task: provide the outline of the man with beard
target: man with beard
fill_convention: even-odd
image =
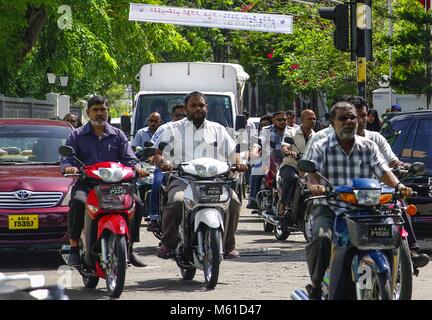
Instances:
[[[346,185],[351,185],[354,178],[370,178],[379,177],[385,184],[398,190],[404,196],[412,195],[412,189],[403,185],[391,171],[374,142],[356,134],[358,123],[358,117],[355,106],[351,102],[340,100],[331,108],[330,117],[335,133],[311,146],[311,160],[315,162],[319,172],[329,179],[333,186]],[[305,252],[312,284],[307,286],[310,299],[320,299],[321,293],[321,282],[330,261],[334,221],[336,215],[340,214],[349,208],[349,204],[342,202],[330,203],[325,199],[320,199],[315,202],[315,207],[312,212],[313,218],[312,233],[313,241],[307,245]],[[329,299],[344,299],[351,298],[347,289],[350,282],[343,278],[344,272],[334,272],[342,269],[333,261],[332,266],[332,286],[329,293]],[[325,194],[325,187],[317,174],[312,173],[307,176],[308,188],[314,197]]]
[[[206,120],[208,107],[207,98],[202,93],[194,91],[185,97],[186,113],[186,118],[169,124],[155,142],[155,146],[164,152],[158,151],[154,157],[155,163],[164,171],[172,170],[173,166],[199,158],[206,157],[229,162],[236,165],[238,171],[247,171],[247,165],[240,164],[236,143],[221,124]],[[172,258],[179,239],[178,229],[181,222],[184,193],[187,184],[179,179],[168,179],[167,194],[167,202],[162,213],[162,231],[161,244],[157,254],[158,258],[167,259]],[[239,253],[235,249],[235,239],[234,235],[237,228],[240,211],[240,202],[235,192],[231,190],[232,197],[229,205],[228,224],[225,234],[224,249],[226,259],[239,257]]]
[[[86,111],[90,121],[85,125],[74,130],[67,139],[65,144],[73,148],[77,157],[86,165],[92,165],[96,163],[105,161],[120,162],[124,165],[134,168],[140,177],[148,175],[147,171],[139,167],[140,163],[134,154],[125,135],[121,130],[114,127],[107,123],[108,115],[108,109],[106,103],[106,99],[102,96],[93,96],[88,101]],[[88,186],[79,180],[77,180],[71,191],[71,199],[69,203],[69,234],[71,249],[71,253],[68,262],[69,266],[75,266],[80,264],[79,250],[78,244],[82,229],[84,225],[84,217],[85,205],[80,199],[90,191]],[[132,237],[130,249],[130,262],[134,265],[140,267],[145,266],[132,251],[132,242],[139,242],[139,224],[142,216],[135,217],[131,222]],[[62,172],[66,174],[79,174],[78,163],[71,157],[62,158],[61,165]],[[141,209],[135,212],[141,212]]]

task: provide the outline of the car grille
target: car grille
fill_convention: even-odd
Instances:
[[[9,209],[14,209],[37,208],[47,208],[56,206],[64,194],[60,192],[32,192],[29,198],[23,200],[19,199],[15,196],[15,192],[0,192],[0,208]]]

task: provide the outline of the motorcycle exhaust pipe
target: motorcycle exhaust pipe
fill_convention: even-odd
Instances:
[[[308,295],[302,290],[298,290],[300,289],[296,290],[291,294],[291,298],[294,300],[310,300]]]
[[[261,217],[267,222],[273,225],[277,225],[278,223],[277,221],[273,219],[273,217],[265,213],[261,213]]]

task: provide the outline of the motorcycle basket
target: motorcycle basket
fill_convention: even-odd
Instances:
[[[396,215],[388,215],[384,216],[374,215],[369,215],[365,216],[344,216],[348,229],[350,242],[355,247],[362,250],[379,250],[394,249],[398,247],[400,238],[400,229],[404,222],[400,216]]]

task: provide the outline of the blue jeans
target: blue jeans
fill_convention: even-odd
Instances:
[[[156,220],[160,219],[159,207],[159,203],[160,187],[165,177],[164,173],[161,171],[159,167],[156,167],[154,173],[152,189],[151,188],[149,218],[151,220]]]
[[[250,205],[252,201],[256,202],[256,194],[260,191],[262,180],[264,177],[264,175],[251,175],[250,178],[250,188],[249,203]]]

